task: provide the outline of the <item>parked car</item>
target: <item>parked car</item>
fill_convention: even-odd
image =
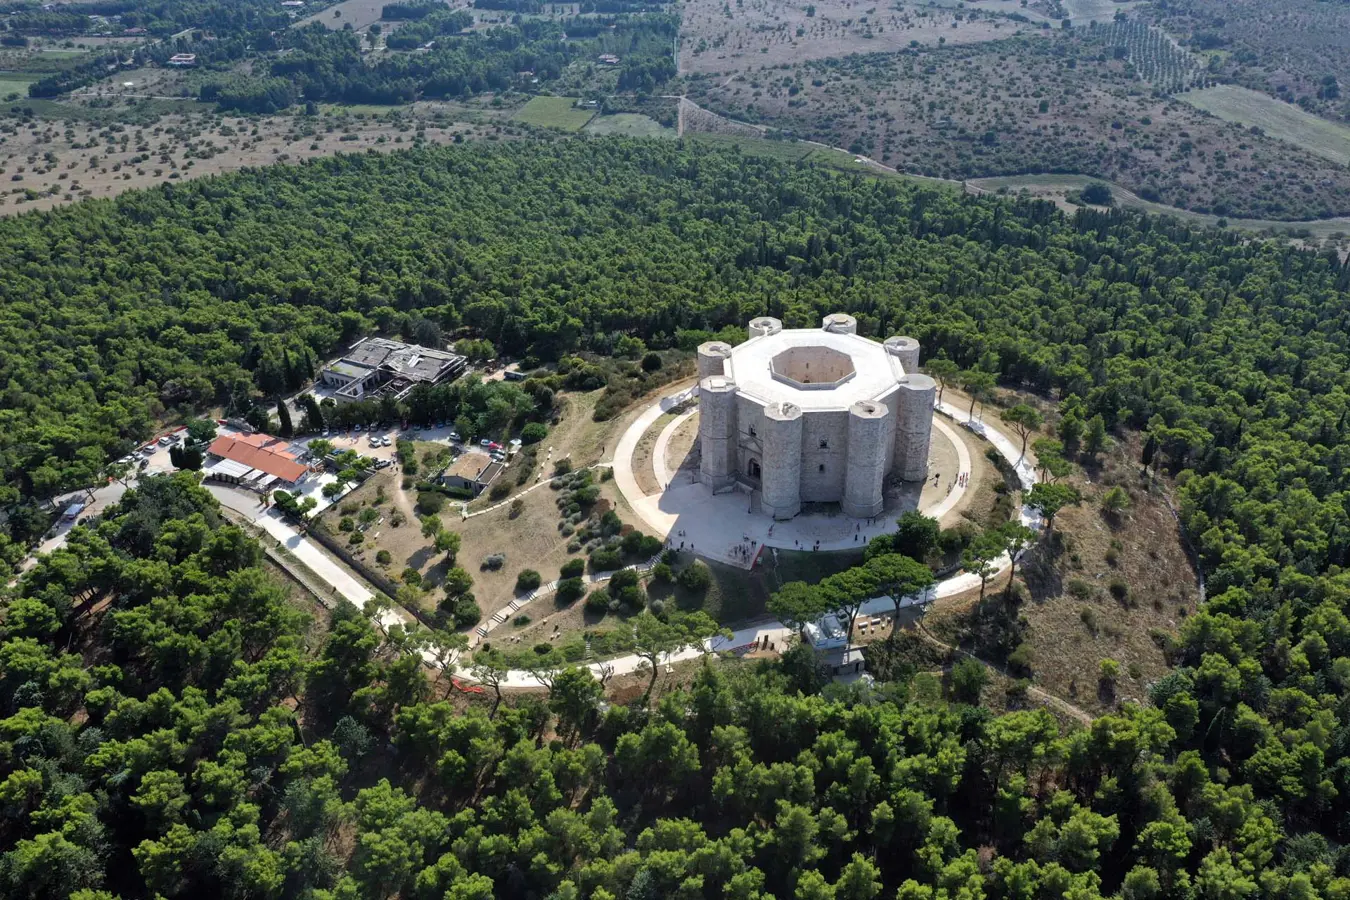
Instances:
[[[503,446],[496,442],[491,442],[488,444],[488,448],[495,451],[502,450]]]
[[[357,424],[353,427],[355,432],[360,432],[363,430],[363,426],[361,424]]]
[[[174,441],[174,437],[171,435],[163,435],[158,439],[157,443],[162,446],[166,446],[171,445]]]
[[[380,459],[375,462],[375,469],[384,469],[394,465],[391,459]]]
[[[457,442],[461,441],[462,439],[458,432],[452,430],[448,435],[449,440]]]
[[[484,438],[479,441],[480,446],[486,448],[490,447],[493,442],[488,439]]]

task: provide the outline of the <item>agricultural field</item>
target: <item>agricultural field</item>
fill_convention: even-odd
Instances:
[[[1286,100],[1333,121],[1350,122],[1350,4],[1309,0],[1281,0],[1277,4],[1264,0],[1170,0],[1165,4],[1151,4],[1143,13],[1184,42],[1188,48],[1206,54],[1212,75]]]
[[[72,104],[62,105],[33,101],[14,107],[0,105],[0,111],[57,108],[66,119],[0,118],[0,216],[53,207],[83,199],[114,196],[132,189],[235,170],[243,167],[296,162],[318,157],[369,150],[391,151],[419,142],[450,143],[457,140],[510,138],[514,130],[495,123],[491,115],[432,103],[376,117],[335,108],[314,119],[285,116],[248,118],[219,115],[198,103],[184,101],[201,112],[181,112],[149,117],[149,124],[110,124],[107,119],[81,119],[82,114],[96,115],[107,111]],[[122,119],[140,107],[122,107]]]
[[[1350,172],[1329,160],[1208,115],[1181,101],[1154,93],[1137,75],[1125,49],[1118,56],[1103,29],[1079,29],[1000,41],[771,66],[750,67],[729,76],[690,76],[689,97],[715,113],[849,150],[905,172],[955,179],[1046,173],[1074,173],[1111,180],[1147,200],[1205,214],[1277,220],[1319,219],[1350,214]]]
[[[595,116],[584,128],[585,133],[595,135],[620,135],[632,137],[675,137],[675,129],[664,126],[649,116],[633,113],[620,113],[611,115]]]
[[[35,80],[37,76],[25,76],[13,73],[0,73],[0,100],[27,99],[29,85]]]
[[[353,30],[362,31],[381,19],[381,10],[388,0],[344,0],[313,15],[297,20],[296,27],[304,27],[317,22],[323,24],[331,30],[341,30],[349,24]]]
[[[513,117],[513,121],[523,124],[539,127],[551,128],[574,132],[579,131],[588,124],[596,114],[594,110],[578,108],[576,98],[539,96],[531,98]]]
[[[1223,120],[1252,128],[1260,128],[1268,135],[1343,165],[1350,165],[1350,125],[1337,124],[1307,112],[1297,106],[1266,94],[1236,85],[1221,85],[1180,95],[1180,99]]]
[[[1113,193],[1113,205],[1155,215],[1173,217],[1190,224],[1202,227],[1226,227],[1267,236],[1282,236],[1315,249],[1336,249],[1344,258],[1350,251],[1350,216],[1301,222],[1218,216],[1193,212],[1146,200],[1130,192],[1118,184],[1107,183]],[[1054,202],[1071,215],[1078,207],[1066,199],[1071,195],[1076,195],[1089,185],[1100,180],[1078,175],[1026,175],[970,179],[964,184],[971,193],[1010,193],[1041,198]]]
[[[975,9],[956,10],[938,7],[899,6],[882,10],[845,0],[821,0],[812,4],[802,0],[753,0],[737,5],[735,16],[722,0],[692,0],[684,5],[680,52],[680,72],[698,75],[743,73],[749,70],[857,54],[892,52],[916,46],[954,45],[998,40],[1020,33],[1039,33],[1039,26],[1014,20],[1003,14]]]

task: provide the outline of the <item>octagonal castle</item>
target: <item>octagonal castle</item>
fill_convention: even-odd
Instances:
[[[880,343],[857,335],[853,316],[833,314],[824,318],[821,329],[783,329],[781,321],[767,316],[750,320],[748,341],[736,346],[712,341],[698,347],[701,480],[715,492],[740,487],[758,491],[762,511],[778,520],[797,516],[803,503],[839,503],[844,514],[862,519],[883,513],[885,480],[889,474],[910,482],[926,478],[936,382],[918,371],[920,347],[913,338],[897,336]]]

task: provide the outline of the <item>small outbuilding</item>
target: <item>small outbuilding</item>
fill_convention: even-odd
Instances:
[[[445,487],[471,492],[474,497],[479,496],[504,470],[503,464],[485,455],[477,453],[465,453],[452,462],[440,475],[441,482]]]

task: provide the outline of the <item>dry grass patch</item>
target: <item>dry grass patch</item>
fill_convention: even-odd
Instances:
[[[0,194],[0,215],[47,209],[88,198],[111,197],[130,190],[237,170],[244,167],[298,162],[343,153],[408,149],[417,141],[435,144],[500,136],[496,125],[452,120],[456,114],[428,107],[424,110],[402,109],[400,121],[378,118],[340,113],[310,118],[279,116],[250,119],[217,114],[210,105],[200,104],[201,113],[164,115],[154,125],[129,125],[116,133],[95,122],[56,119],[6,120],[14,131],[0,136],[0,167],[6,192]],[[490,115],[461,111],[466,119],[490,121]],[[124,89],[119,86],[99,90],[110,95]],[[134,85],[124,91],[139,93],[144,87]]]

